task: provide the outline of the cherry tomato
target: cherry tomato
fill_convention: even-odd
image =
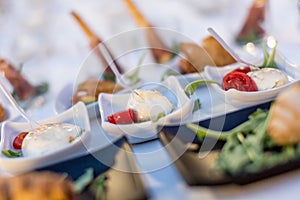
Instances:
[[[13,147],[16,149],[21,149],[23,141],[25,137],[28,133],[29,132],[21,132],[20,134],[16,136],[13,142]]]
[[[236,69],[235,69],[231,72],[241,72],[246,74],[251,71],[251,68],[247,66],[243,66],[245,67],[240,67]]]
[[[252,78],[245,73],[236,71],[235,71],[228,73],[223,79],[222,84],[222,88],[227,91],[228,90],[232,88],[236,89],[240,91],[257,91],[257,87],[255,83]]]
[[[124,111],[123,111],[113,114],[109,116],[108,115],[108,120],[110,123],[117,124],[128,124],[135,123],[136,121],[135,113],[133,109],[129,109]]]

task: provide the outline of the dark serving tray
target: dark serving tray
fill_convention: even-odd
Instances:
[[[74,181],[85,172],[89,168],[93,168],[95,177],[102,175],[107,176],[106,184],[106,188],[105,199],[149,199],[147,194],[143,183],[139,173],[131,173],[126,171],[136,172],[137,170],[133,156],[131,147],[124,136],[110,145],[105,148],[100,149],[93,152],[94,155],[90,154],[55,164],[42,168],[36,170],[41,171],[45,170],[52,171],[60,173],[67,173]],[[85,191],[75,197],[76,200],[95,199],[94,193],[87,189]],[[106,164],[104,164],[94,157],[99,157],[97,156],[102,156],[109,157],[111,160],[105,160]],[[117,166],[122,166],[121,168],[127,170],[117,170],[120,168]],[[108,163],[112,167],[107,166]]]
[[[300,158],[256,173],[246,174],[235,176],[231,176],[222,172],[212,170],[216,159],[223,144],[212,139],[210,140],[206,140],[207,147],[209,147],[209,143],[213,144],[212,152],[211,150],[207,156],[199,158],[199,151],[203,153],[207,150],[205,146],[202,146],[200,151],[200,146],[195,133],[183,125],[181,126],[166,126],[162,128],[159,134],[160,139],[173,160],[174,160],[176,166],[182,176],[188,185],[194,186],[199,185],[219,185],[231,183],[239,184],[241,185],[264,179],[269,177],[289,171],[300,167]],[[215,130],[230,130],[248,119],[248,116],[254,112],[257,108],[268,109],[272,103],[265,103],[263,104],[257,105],[224,115],[200,122],[197,124]]]

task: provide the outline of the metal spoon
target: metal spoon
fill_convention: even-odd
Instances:
[[[39,123],[29,117],[21,106],[19,106],[19,105],[11,94],[6,88],[2,82],[1,80],[0,82],[0,88],[1,90],[9,101],[19,112],[23,118],[27,120],[30,124],[32,129],[34,129],[40,126]]]
[[[227,50],[230,55],[239,62],[247,65],[251,67],[258,68],[255,65],[248,62],[240,58],[228,44],[222,39],[220,35],[219,36],[213,28],[209,28],[207,29],[210,34],[222,45],[225,50]]]

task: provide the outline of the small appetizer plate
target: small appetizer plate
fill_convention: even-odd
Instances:
[[[22,156],[22,154],[18,157],[13,157],[13,158],[5,156],[3,153],[0,154],[0,168],[5,172],[12,174],[17,174],[21,173],[52,164],[56,163],[63,160],[67,158],[79,149],[85,148],[83,143],[88,137],[91,131],[89,118],[86,107],[82,102],[79,102],[66,111],[58,115],[51,118],[37,122],[42,125],[44,124],[59,123],[66,123],[73,124],[79,126],[82,130],[81,134],[77,137],[70,143],[64,146],[62,146],[54,150],[52,150],[41,155],[31,156]],[[18,151],[13,148],[13,142],[17,135],[18,135],[22,132],[27,132],[32,129],[29,123],[24,123],[7,121],[3,123],[1,131],[1,138],[0,147],[1,153],[5,150],[10,150],[16,152]],[[37,151],[41,150],[37,146]]]
[[[204,70],[204,74],[207,79],[214,80],[220,84],[212,84],[212,86],[224,99],[228,103],[233,104],[246,105],[250,105],[262,103],[267,102],[273,100],[280,91],[289,86],[295,83],[300,81],[300,67],[290,63],[283,57],[277,53],[275,57],[275,62],[277,63],[278,69],[286,73],[288,77],[288,82],[281,86],[275,88],[264,90],[257,91],[253,92],[239,91],[235,89],[230,89],[226,91],[221,88],[223,78],[226,74],[239,67],[245,66],[245,64],[237,63],[223,67],[206,66]]]
[[[58,94],[55,103],[55,110],[58,114],[63,112],[71,108],[72,107],[72,103],[71,100],[74,86],[70,83],[66,85],[62,88],[62,89]],[[96,102],[92,102],[88,104],[86,104],[87,111],[90,118],[95,118],[98,116],[100,116],[99,111],[98,103]]]
[[[120,94],[106,94],[104,93],[100,94],[98,100],[100,112],[101,117],[102,127],[108,134],[115,136],[126,135],[130,143],[138,143],[150,140],[156,138],[158,133],[157,126],[168,125],[177,125],[182,123],[192,117],[192,112],[194,104],[194,100],[187,97],[184,91],[176,77],[171,76],[161,83],[162,87],[161,86],[156,88],[162,95],[166,96],[169,100],[174,106],[174,110],[170,113],[160,118],[156,122],[151,121],[147,121],[138,123],[126,124],[115,124],[108,122],[108,116],[118,112],[126,110],[129,98],[131,94],[130,93]]]

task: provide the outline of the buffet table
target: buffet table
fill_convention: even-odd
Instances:
[[[40,3],[34,0],[27,0],[23,2],[9,1],[2,0],[3,4],[12,11],[3,13],[3,19],[0,23],[5,29],[0,31],[0,37],[5,39],[0,42],[0,56],[6,58],[17,64],[23,62],[23,72],[32,83],[37,83],[45,81],[49,83],[50,90],[37,104],[28,109],[28,114],[38,121],[58,114],[55,108],[58,96],[66,85],[75,81],[81,69],[82,64],[86,59],[90,52],[86,38],[70,16],[72,10],[77,11],[104,40],[109,40],[125,31],[135,30],[136,26],[124,7],[122,0],[113,2],[108,0],[98,1],[93,0],[83,1],[44,1]],[[149,199],[282,199],[286,198],[293,199],[298,199],[298,187],[300,183],[300,170],[296,170],[246,185],[241,186],[232,184],[217,186],[188,186],[158,138],[147,142],[131,145],[136,163]],[[200,1],[192,0],[188,1],[178,0],[148,1],[136,1],[136,3],[152,23],[160,27],[169,29],[179,32],[197,43],[208,34],[207,27],[213,27],[231,44],[250,60],[259,55],[260,51],[245,53],[242,47],[234,44],[232,37],[243,20],[244,14],[252,1],[222,0],[213,0],[200,6]],[[300,47],[300,40],[298,36],[300,32],[300,19],[296,5],[297,0],[289,0],[282,2],[271,0],[268,10],[267,27],[270,35],[274,35],[278,41],[278,50],[290,61],[300,66],[300,58],[298,54]],[[222,114],[240,109],[241,107],[228,105]],[[112,52],[118,52],[116,45],[112,47]],[[42,16],[38,19],[33,15]],[[42,9],[33,10],[38,7]]]

